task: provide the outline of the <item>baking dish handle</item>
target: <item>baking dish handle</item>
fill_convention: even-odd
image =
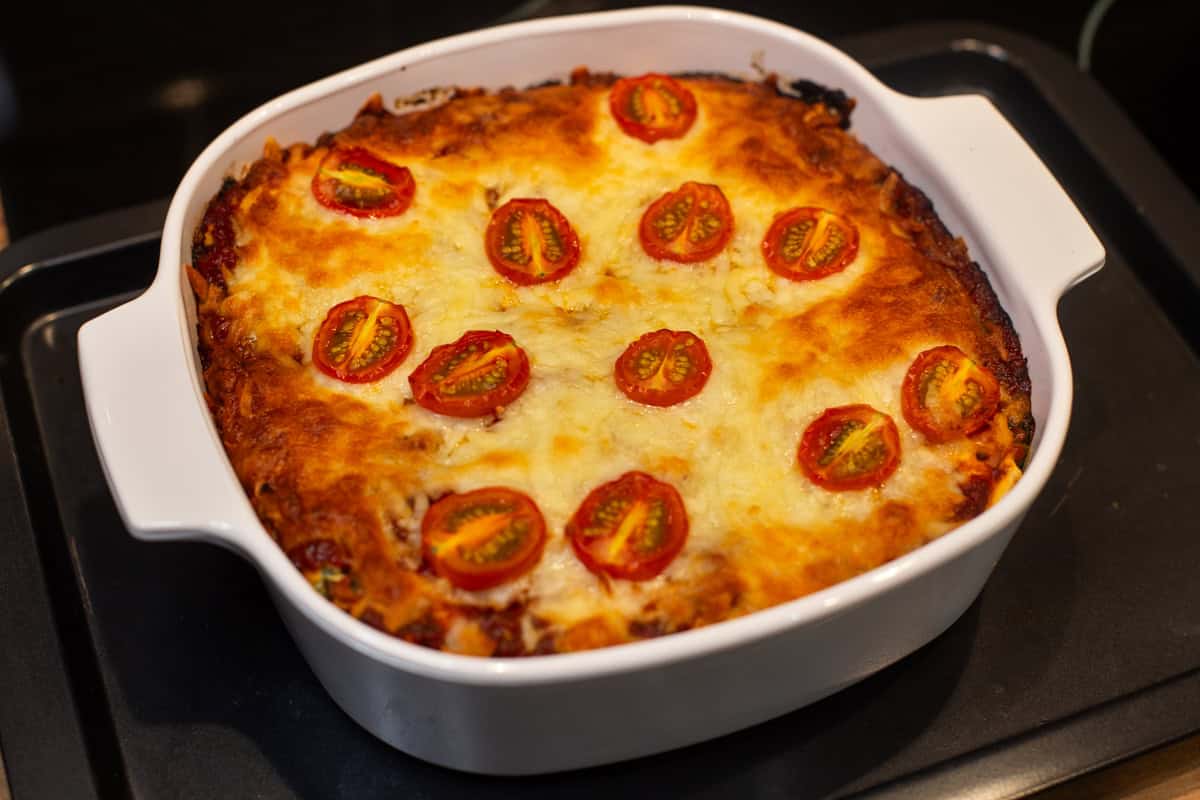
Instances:
[[[1017,274],[1034,295],[1055,304],[1065,291],[1103,267],[1105,255],[1103,246],[1077,207],[1033,150],[994,105],[982,95],[961,95],[935,98],[903,97],[905,119],[913,121],[918,129],[910,140],[921,144],[920,165],[931,185],[949,186],[956,205],[965,207],[965,217],[979,222],[970,228],[985,256],[1005,252]]]
[[[205,405],[198,395],[190,355],[183,350],[184,338],[174,315],[177,299],[155,296],[162,290],[161,281],[136,299],[84,324],[79,333],[80,366],[87,413],[103,469],[123,521],[134,535],[147,540],[200,539],[233,545],[249,507],[209,424],[199,416]]]

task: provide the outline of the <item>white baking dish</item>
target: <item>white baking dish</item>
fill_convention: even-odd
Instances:
[[[925,644],[952,623],[976,597],[1018,524],[1053,469],[1065,436],[1071,403],[1071,372],[1055,309],[1062,292],[1103,265],[1103,247],[1053,177],[995,108],[980,95],[919,99],[893,93],[847,56],[814,38],[776,23],[710,8],[660,7],[519,23],[433,42],[386,57],[294,91],[252,112],[217,138],[188,170],[169,209],[156,279],[145,295],[86,324],[79,334],[82,375],[91,425],[114,498],[131,533],[147,541],[196,539],[229,547],[256,564],[297,644],[332,697],[364,727],[401,750],[439,764],[486,773],[539,773],[616,761],[705,740],[793,710],[865,677]],[[700,70],[755,77],[757,68],[842,89],[858,100],[852,131],[930,195],[949,229],[964,236],[1014,321],[1029,361],[1038,432],[1024,478],[1002,502],[950,534],[902,558],[824,591],[736,620],[664,638],[590,652],[519,659],[482,659],[432,651],[390,637],[346,615],[314,591],[263,529],[234,475],[204,402],[195,347],[194,307],[181,267],[188,260],[192,230],[223,179],[259,156],[264,140],[306,141],[347,124],[369,93],[381,92],[387,100],[436,85],[527,85],[565,74],[578,65],[628,74]]]

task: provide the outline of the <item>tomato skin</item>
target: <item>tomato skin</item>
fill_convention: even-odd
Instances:
[[[319,369],[329,376],[348,383],[369,383],[381,379],[398,367],[410,351],[413,343],[412,327],[404,307],[376,297],[363,295],[334,306],[328,313],[314,339],[312,360]]]
[[[631,471],[592,490],[567,524],[565,534],[570,540],[578,558],[593,573],[619,579],[638,581],[647,580],[661,573],[681,551],[687,539],[689,524],[683,501],[674,487],[643,472]]]
[[[422,521],[422,549],[424,557],[436,573],[460,588],[473,591],[490,588],[525,574],[540,560],[546,539],[545,520],[534,501],[521,492],[503,487],[489,487],[450,495],[439,500],[428,509]]]
[[[409,169],[383,160],[361,147],[352,148],[334,147],[322,160],[312,180],[312,192],[319,203],[328,209],[356,217],[374,219],[399,215],[409,208],[415,192],[415,181]]]
[[[696,119],[697,106],[694,94],[671,77],[653,72],[639,77],[619,79],[610,91],[610,110],[621,129],[628,135],[651,144],[662,139],[677,139],[685,135]]]
[[[581,247],[577,234],[565,216],[548,201],[538,198],[518,198],[507,202],[493,213],[485,234],[485,244],[489,260],[499,273],[518,285],[531,285],[558,280],[566,275],[579,263]]]
[[[692,263],[709,259],[722,251],[732,236],[734,224],[732,212],[727,199],[718,186],[687,181],[674,191],[665,194],[649,206],[642,216],[639,228],[639,238],[646,253],[656,259]]]
[[[619,389],[632,400],[647,405],[666,407],[682,402],[698,394],[704,387],[712,371],[712,362],[703,340],[691,332],[662,329],[644,335],[627,347],[614,364],[614,378]]]
[[[847,219],[828,210],[811,207],[794,208],[777,215],[762,242],[762,252],[769,268],[781,276],[794,281],[815,280],[840,272],[854,260],[859,246],[858,228]]]
[[[931,442],[939,443],[970,435],[988,426],[999,406],[1000,390],[998,381],[988,369],[974,362],[960,349],[951,345],[943,345],[925,351],[918,355],[905,375],[901,390],[902,412],[905,420]],[[942,393],[943,388],[949,389],[950,395]]]
[[[805,429],[798,450],[798,461],[803,472],[812,481],[823,488],[834,491],[859,490],[880,485],[897,470],[900,460],[899,432],[892,418],[864,403],[828,408]],[[866,429],[875,426],[868,438],[855,442],[852,438],[857,431]],[[855,449],[843,450],[842,445],[848,440]]]
[[[464,418],[486,416],[509,404],[523,392],[530,380],[530,364],[525,353],[508,334],[498,331],[469,331],[454,342],[437,346],[409,377],[414,399],[422,407],[443,415]]]

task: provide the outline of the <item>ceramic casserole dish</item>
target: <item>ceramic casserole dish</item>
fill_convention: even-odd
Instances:
[[[148,541],[199,540],[227,547],[256,565],[297,645],[335,701],[366,729],[404,752],[443,765],[481,773],[532,774],[601,764],[675,748],[733,731],[801,707],[861,679],[912,652],[945,630],[973,601],[1058,459],[1070,414],[1073,379],[1055,309],[1061,294],[1104,263],[1101,244],[1055,179],[990,102],[979,95],[916,99],[890,91],[850,58],[817,39],[777,23],[715,9],[659,7],[525,22],[449,38],[408,49],[304,87],[258,108],[220,135],[188,170],[168,210],[156,280],[142,296],[86,324],[78,336],[87,409],[103,467],[124,522],[135,536]],[[204,399],[197,354],[194,299],[183,272],[196,224],[222,181],[259,157],[265,139],[308,141],[349,121],[368,95],[378,91],[388,101],[434,86],[524,86],[563,76],[579,65],[622,73],[705,71],[754,78],[766,71],[842,89],[857,100],[852,133],[929,195],[946,227],[963,238],[984,269],[1020,336],[1031,374],[1037,433],[1024,476],[1001,502],[954,531],[884,566],[811,595],[747,616],[663,638],[586,652],[513,659],[462,656],[415,646],[362,624],[315,592],[260,524],[230,465]],[[630,706],[639,708],[637,724],[630,725]]]

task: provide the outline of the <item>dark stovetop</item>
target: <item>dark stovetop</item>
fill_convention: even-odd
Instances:
[[[13,240],[58,223],[167,196],[204,145],[235,119],[275,95],[333,72],[422,41],[506,20],[640,4],[581,0],[533,0],[493,3],[459,0],[448,13],[436,4],[408,4],[385,0],[360,0],[345,7],[300,0],[280,6],[219,0],[185,8],[114,0],[104,3],[11,3],[0,14],[0,77],[7,66],[15,107],[6,117],[3,82],[0,78],[0,187]],[[1200,193],[1200,149],[1193,146],[1182,111],[1200,76],[1200,51],[1192,45],[1200,24],[1200,5],[1159,0],[1115,3],[1101,19],[1090,48],[1094,75],[1116,98],[1196,193]],[[870,0],[852,4],[754,0],[723,5],[772,18],[830,39],[910,22],[955,19],[991,23],[1033,36],[1075,60],[1088,12],[1108,5],[1107,0],[1013,0],[999,4],[991,0]]]

